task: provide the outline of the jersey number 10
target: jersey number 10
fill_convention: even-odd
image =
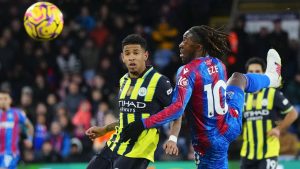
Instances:
[[[221,106],[220,88],[222,87],[224,90],[225,91],[224,95],[225,97],[226,91],[226,83],[222,80],[220,80],[213,86],[213,88],[211,83],[204,86],[204,90],[207,94],[208,112],[208,116],[209,118],[213,117],[215,112],[220,115],[224,115],[228,110],[228,106],[225,100],[224,103],[224,107]]]

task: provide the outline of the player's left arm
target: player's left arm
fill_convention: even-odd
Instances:
[[[20,111],[19,116],[20,123],[25,126],[26,135],[27,137],[25,141],[24,139],[24,143],[27,148],[31,148],[33,144],[34,126],[33,128],[33,126],[29,119],[27,118],[25,113],[24,111]]]
[[[268,132],[268,135],[271,136],[279,137],[280,136],[280,132],[287,129],[297,118],[298,117],[298,113],[285,96],[280,91],[276,90],[274,100],[274,106],[284,114],[286,114],[284,118],[280,123],[280,124]]]

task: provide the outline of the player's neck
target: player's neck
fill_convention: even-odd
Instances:
[[[206,55],[208,54],[204,51],[197,51],[195,55],[195,58],[200,58],[208,56]]]
[[[146,65],[145,67],[144,67],[140,70],[139,70],[136,72],[129,72],[129,77],[132,78],[138,78],[142,75],[144,74],[147,69]]]

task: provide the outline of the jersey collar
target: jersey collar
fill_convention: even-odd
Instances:
[[[153,66],[147,66],[146,69],[143,74],[142,74],[137,78],[140,78],[145,79],[150,72],[154,69]],[[126,78],[130,78],[129,74],[127,72],[125,76]]]

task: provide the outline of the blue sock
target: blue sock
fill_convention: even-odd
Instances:
[[[247,84],[245,90],[246,93],[250,93],[258,91],[264,88],[265,88],[269,87],[270,81],[269,77],[263,74],[249,73],[248,74],[244,74],[244,76],[245,76],[247,80]]]

